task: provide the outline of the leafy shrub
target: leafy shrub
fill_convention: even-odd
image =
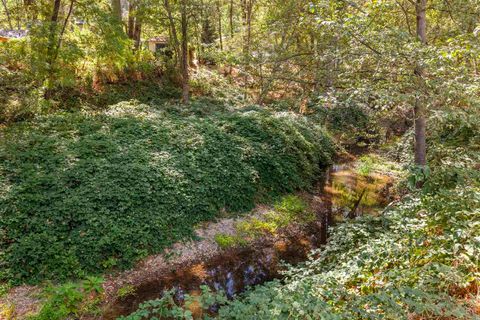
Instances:
[[[122,298],[135,294],[136,290],[135,287],[129,284],[126,285],[118,289],[117,293],[117,297],[120,298]]]
[[[453,189],[463,186],[480,186],[480,112],[478,107],[472,106],[470,110],[465,111],[460,109],[436,111],[428,121],[429,125],[427,140],[428,152],[428,168],[419,168],[413,165],[413,154],[411,149],[414,139],[412,130],[406,133],[404,137],[389,147],[389,156],[409,167],[411,172],[409,184],[414,185],[419,181],[425,182],[422,190],[427,193],[435,193],[443,189]]]
[[[269,212],[260,218],[253,218],[242,221],[236,225],[238,236],[242,239],[249,238],[254,239],[267,233],[273,234],[276,233],[279,228],[285,227],[294,222],[301,223],[306,223],[314,221],[316,217],[314,213],[307,209],[307,205],[300,197],[293,195],[287,195],[274,205],[275,210]]]
[[[113,267],[125,268],[139,258],[162,249],[180,239],[191,236],[193,227],[199,222],[214,218],[221,209],[239,211],[252,209],[255,200],[266,199],[301,188],[307,188],[319,172],[320,167],[329,164],[333,149],[331,141],[322,129],[302,117],[289,113],[275,114],[257,111],[216,113],[199,117],[194,114],[177,116],[175,112],[125,102],[100,113],[62,113],[43,117],[31,122],[15,125],[2,130],[0,148],[0,249],[3,253],[0,257],[1,278],[17,282],[34,282],[44,279],[63,279]]]
[[[430,147],[429,152],[429,163],[432,170],[425,185],[425,191],[433,193],[445,188],[452,189],[462,186],[473,185],[480,186],[480,109],[473,107],[470,111],[452,110],[435,113],[430,122],[432,126],[428,139]]]
[[[380,130],[371,112],[365,107],[352,101],[335,101],[332,107],[328,107],[322,103],[315,105],[311,108],[314,111],[313,116],[326,126],[330,130],[345,144],[353,146],[357,145],[362,147],[379,141]]]
[[[59,286],[49,286],[44,289],[43,295],[46,301],[42,306],[38,314],[28,317],[29,320],[62,320],[70,318],[72,316],[79,318],[83,312],[89,312],[91,315],[95,308],[97,312],[100,302],[99,295],[104,291],[101,285],[103,281],[101,278],[89,277],[81,283],[66,283]]]
[[[289,269],[283,282],[275,281],[254,289],[239,300],[231,302],[219,310],[219,319],[303,319],[307,316],[316,319],[431,319],[438,318],[477,319],[479,315],[474,305],[480,280],[480,179],[476,166],[479,162],[478,113],[467,114],[438,114],[429,137],[430,172],[427,178],[424,191],[406,198],[379,217],[364,216],[351,223],[339,225],[334,231],[325,250],[314,255],[305,265]]]
[[[446,115],[436,121],[429,136],[431,172],[428,176],[424,191],[410,195],[378,217],[363,216],[352,222],[336,226],[324,251],[313,253],[312,258],[304,265],[290,268],[282,281],[274,281],[255,288],[237,300],[227,302],[219,309],[219,319],[397,319],[478,319],[478,285],[480,281],[480,193],[478,171],[478,130],[456,128],[476,128],[478,114]],[[370,159],[361,159],[370,166]]]
[[[223,249],[229,248],[237,246],[242,246],[246,245],[246,240],[239,236],[236,236],[219,233],[220,234],[216,234],[214,238],[219,247]]]
[[[118,320],[136,320],[159,319],[180,319],[193,320],[193,312],[189,309],[195,309],[197,318],[202,315],[202,313],[208,314],[209,307],[226,303],[226,299],[222,294],[213,294],[207,286],[201,286],[201,294],[198,296],[185,295],[184,303],[179,303],[175,298],[174,300],[175,292],[173,291],[167,292],[159,299],[148,301],[140,305],[139,310],[128,316],[118,318]]]
[[[359,165],[357,169],[359,174],[363,176],[369,176],[373,169],[375,163],[375,159],[372,158],[372,156],[367,155],[363,155],[365,156],[360,157],[359,161]]]

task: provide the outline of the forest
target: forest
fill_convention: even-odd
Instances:
[[[421,320],[480,319],[480,0],[0,0],[0,320],[103,320],[218,319]]]

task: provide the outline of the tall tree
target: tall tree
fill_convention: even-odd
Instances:
[[[181,60],[182,78],[182,100],[185,104],[189,102],[190,96],[189,75],[188,52],[188,17],[187,13],[188,9],[187,4],[187,0],[181,0],[181,22],[182,44],[182,56]]]
[[[416,61],[415,74],[418,84],[418,90],[416,98],[414,110],[415,118],[415,164],[422,167],[426,166],[426,114],[425,83],[424,78],[425,70],[421,61]],[[426,33],[427,25],[426,13],[427,7],[427,0],[416,0],[416,6],[415,4],[417,25],[416,32],[418,39],[424,47],[427,43],[427,37]]]
[[[137,17],[135,20],[135,26],[133,34],[134,45],[134,49],[137,50],[140,48],[141,40],[142,24],[139,18]]]
[[[234,14],[234,0],[230,0],[229,14],[230,32],[231,38],[233,38],[234,34],[234,24],[233,20]]]
[[[223,51],[223,43],[222,24],[222,4],[219,0],[217,3],[218,22],[219,36],[220,46],[220,50]]]
[[[136,4],[134,0],[130,0],[132,1],[129,1],[128,12],[128,19],[127,30],[127,34],[130,39],[134,39],[135,24],[136,16]]]
[[[244,93],[245,99],[247,96],[248,74],[247,72],[249,68],[250,62],[250,56],[251,44],[252,36],[251,38],[252,16],[253,10],[254,0],[242,0],[243,17],[244,35],[243,53],[245,62],[245,67],[244,74],[245,72],[244,81],[244,89],[245,89]]]
[[[122,13],[121,0],[111,0],[111,8],[114,18],[121,22],[122,20]]]
[[[180,71],[182,79],[182,103],[188,103],[190,98],[190,94],[188,60],[188,17],[187,12],[188,8],[187,4],[187,0],[180,0],[180,14],[181,18],[180,21],[181,35],[182,37],[180,42],[173,13],[173,9],[169,0],[164,0],[164,5],[169,22],[170,35],[171,35],[175,52],[177,59],[177,63],[180,67]]]
[[[141,42],[142,22],[141,16],[139,14],[139,10],[142,3],[141,1],[130,0],[129,3],[128,14],[127,33],[128,37],[134,41],[134,50],[139,50]]]

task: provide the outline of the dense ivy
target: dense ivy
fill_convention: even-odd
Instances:
[[[364,216],[335,227],[325,248],[312,253],[311,257],[305,264],[288,268],[283,280],[277,280],[258,286],[232,301],[228,301],[219,293],[205,292],[198,302],[206,311],[214,303],[221,306],[217,319],[312,319],[333,320],[462,319],[479,319],[478,298],[478,287],[480,279],[480,177],[478,172],[479,156],[479,113],[455,110],[445,113],[439,113],[432,116],[433,125],[429,137],[429,160],[431,171],[423,190],[413,191],[395,204],[390,206],[379,216]],[[147,302],[140,307],[138,311],[122,319],[141,320],[165,314],[175,319],[187,319],[191,316],[185,307],[171,302],[170,296],[166,295],[161,299]],[[400,142],[397,151],[402,148]]]
[[[3,130],[0,148],[0,259],[1,278],[17,282],[33,282],[44,279],[63,279],[113,267],[128,267],[138,258],[160,250],[178,240],[192,235],[192,227],[199,222],[214,218],[221,209],[239,211],[251,209],[256,199],[267,198],[309,186],[322,167],[328,164],[334,151],[331,141],[321,128],[308,122],[305,118],[289,113],[271,113],[254,110],[243,112],[216,112],[199,116],[195,113],[173,108],[156,108],[134,103],[122,103],[100,113],[66,113],[47,116],[32,122],[15,125]]]

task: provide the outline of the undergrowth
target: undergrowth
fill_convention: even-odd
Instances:
[[[68,319],[72,317],[79,318],[84,314],[100,316],[101,311],[100,307],[102,299],[103,290],[102,285],[103,279],[94,277],[89,277],[81,282],[74,283],[72,282],[63,284],[59,286],[51,285],[46,287],[42,293],[42,297],[45,301],[40,310],[37,314],[27,317],[27,320],[61,320]]]
[[[254,217],[242,220],[236,224],[234,235],[220,233],[215,235],[215,241],[222,249],[238,246],[246,246],[249,242],[258,238],[266,234],[275,234],[279,229],[287,226],[293,223],[306,223],[313,222],[316,218],[315,213],[310,210],[305,202],[300,197],[293,195],[286,195],[274,205],[274,209],[259,217]]]
[[[215,104],[208,114],[209,105],[205,105],[203,111],[195,102],[191,108],[169,106],[154,107],[126,101],[103,112],[58,113],[2,129],[0,147],[0,280],[18,284],[24,282],[33,283],[46,279],[63,280],[114,268],[126,268],[139,258],[159,251],[178,240],[192,235],[192,230],[197,223],[214,218],[221,210],[242,211],[252,209],[256,200],[268,199],[302,188],[309,187],[321,168],[329,163],[334,150],[331,141],[322,128],[293,113],[273,113],[252,109],[248,111],[226,112]]]

